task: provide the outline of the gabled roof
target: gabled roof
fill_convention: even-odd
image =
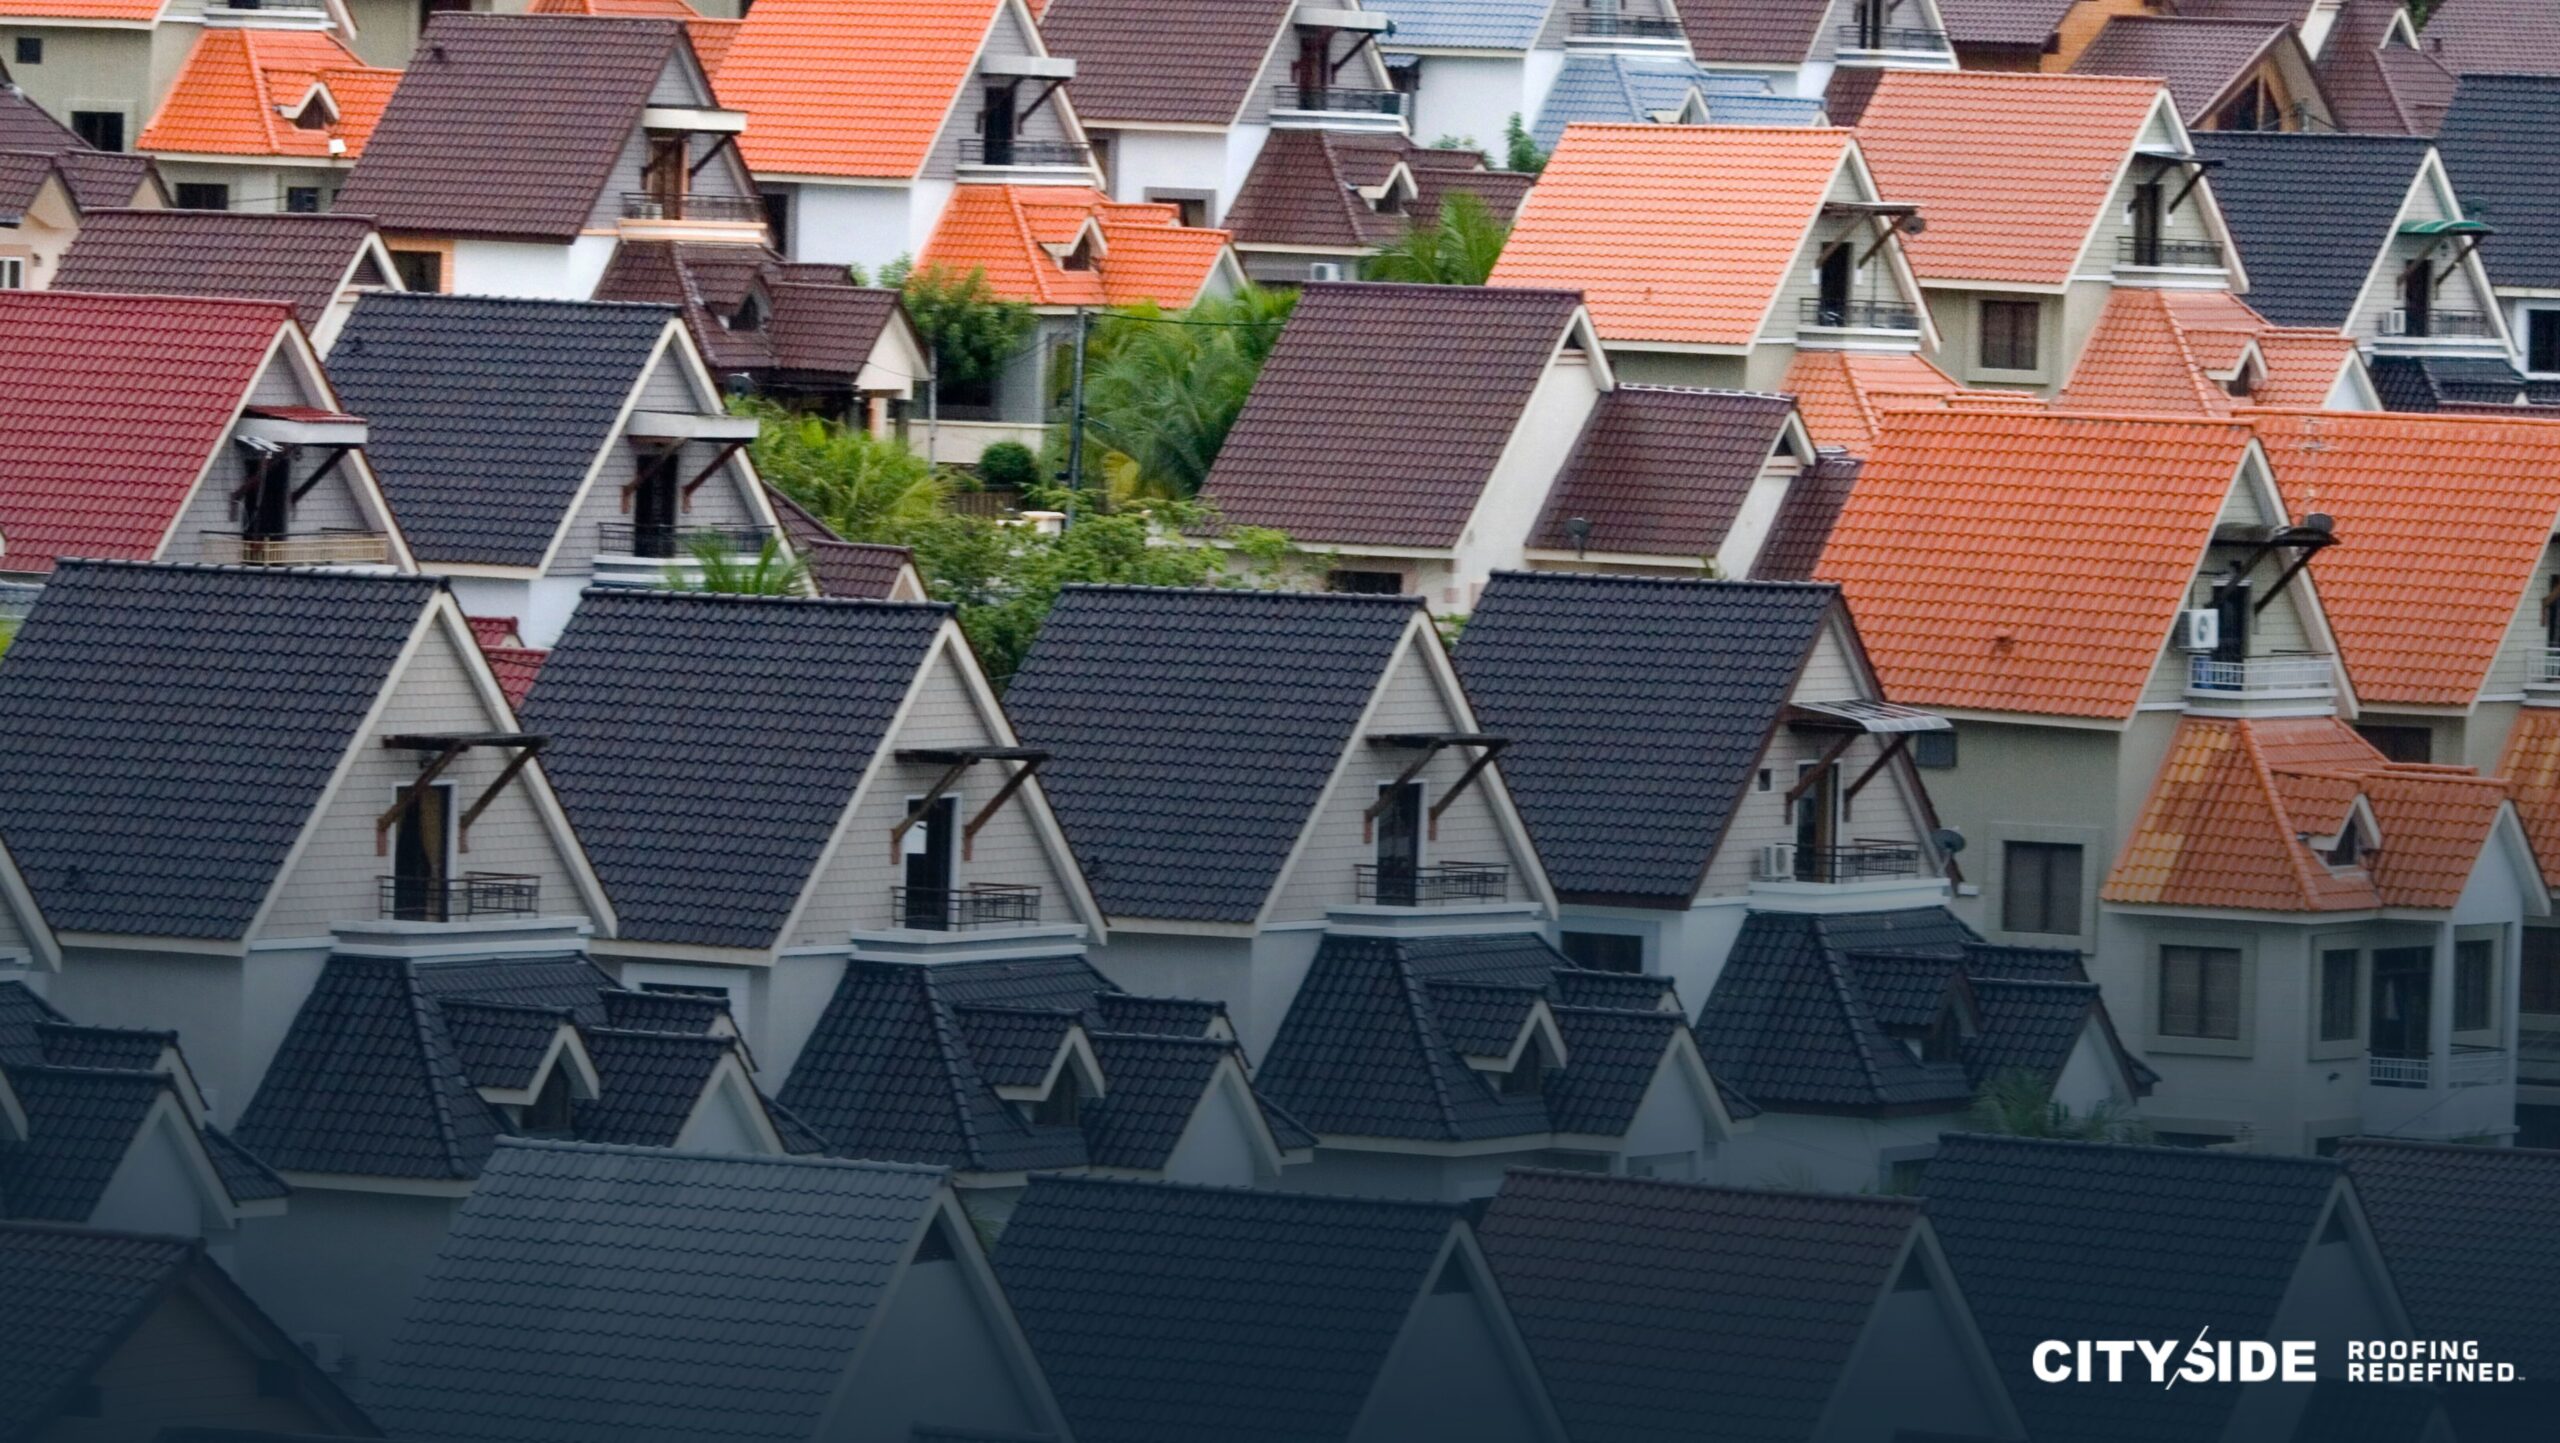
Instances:
[[[802,1443],[840,1410],[836,1390],[922,1232],[948,1209],[939,1169],[812,1159],[717,1157],[655,1150],[510,1140],[497,1148],[369,1388],[368,1399],[390,1432],[481,1443],[683,1437]],[[719,1319],[716,1341],[703,1334],[707,1319]]]
[[[2031,1349],[2044,1338],[2185,1338],[2192,1320],[2210,1317],[2217,1336],[2263,1337],[2338,1191],[2343,1173],[2333,1160],[1951,1134],[1928,1164],[1922,1188],[1929,1218],[2032,1435],[2098,1443],[2155,1443],[2158,1439],[2218,1437],[2240,1392],[2239,1384],[2184,1382],[2178,1387],[2057,1387],[2039,1384],[2031,1371]]]
[[[1836,587],[1794,584],[1654,579],[1541,572],[1501,572],[1487,585],[1456,648],[1456,662],[1482,724],[1513,741],[1502,757],[1503,774],[1556,888],[1566,896],[1684,908],[1694,895],[1784,706],[1840,597]]]
[[[15,88],[0,85],[0,151],[50,157],[66,181],[77,204],[85,209],[130,205],[154,183],[150,158],[139,154],[98,152]]]
[[[914,566],[913,551],[908,547],[844,541],[821,521],[781,491],[767,485],[767,499],[786,534],[793,552],[804,560],[820,595],[844,599],[891,600],[900,580]]]
[[[1823,23],[1832,12],[1831,0],[1774,0],[1770,3],[1748,6],[1691,1],[1677,8],[1696,59],[1713,64],[1753,64],[1793,67],[1811,59],[1823,39]]]
[[[2547,1378],[2560,1368],[2560,1238],[2547,1224],[2560,1205],[2560,1151],[2355,1138],[2342,1141],[2338,1151],[2419,1335],[2476,1340],[2484,1357],[2513,1363],[2521,1376]]]
[[[362,259],[374,252],[372,223],[364,216],[156,209],[115,209],[88,212],[75,239],[61,259],[51,287],[57,291],[233,297],[286,302],[306,329],[318,325]]]
[[[1400,134],[1289,128],[1270,133],[1222,220],[1237,245],[1372,249],[1390,244],[1416,223],[1429,223],[1447,194],[1475,195],[1496,219],[1511,220],[1537,177],[1528,174],[1486,169],[1481,151],[1429,149]],[[1413,183],[1413,198],[1401,212],[1379,212],[1359,191],[1385,186],[1401,164]]]
[[[328,367],[348,406],[370,422],[366,453],[388,502],[420,560],[534,567],[544,560],[570,508],[676,317],[669,307],[386,293],[361,298],[331,351]]]
[[[2429,144],[2419,137],[2392,135],[2215,131],[2195,136],[2198,154],[2220,163],[2213,172],[2214,194],[2249,272],[2251,306],[2279,325],[2336,329],[2345,326],[2425,162]]]
[[[2548,405],[2552,398],[2539,382],[2529,385],[2504,354],[2481,356],[2384,355],[2371,358],[2368,365],[2372,386],[2383,408],[2396,413],[2417,414],[2444,412],[2474,414],[2511,412],[2523,404]]]
[[[40,152],[0,150],[0,225],[15,227],[25,224],[31,210],[36,207],[48,183],[60,184],[62,201],[76,214],[82,210],[69,178],[57,158]]]
[[[1555,0],[1365,0],[1362,9],[1385,15],[1393,22],[1392,45],[1396,51],[1434,49],[1523,51],[1533,48],[1547,23]]]
[[[1120,203],[1086,187],[972,184],[955,189],[918,258],[919,269],[941,268],[958,277],[982,271],[997,297],[1042,306],[1129,306],[1151,301],[1168,310],[1189,309],[1223,274],[1231,281],[1240,277],[1226,231],[1181,225],[1178,208],[1170,204]],[[1091,249],[1083,268],[1069,269],[1065,260],[1082,244]]]
[[[149,22],[158,16],[162,7],[158,0],[0,0],[0,14],[14,18],[83,20],[97,22]]]
[[[2502,75],[2560,75],[2560,14],[2532,0],[2444,0],[2430,10],[2420,38],[2436,61],[2465,79],[2483,72]]]
[[[1800,451],[1792,399],[1782,394],[1621,386],[1601,398],[1549,493],[1544,510],[1527,538],[1532,548],[1565,549],[1583,546],[1567,527],[1576,517],[1590,523],[1587,548],[1605,553],[1631,553],[1699,560],[1717,555],[1755,482],[1783,444]]]
[[[597,588],[582,599],[522,710],[527,727],[551,736],[544,763],[616,907],[622,939],[752,948],[770,946],[809,884],[816,864],[925,661],[950,624],[948,607]]]
[[[690,52],[683,25],[670,21],[446,12],[431,16],[411,62],[333,208],[374,218],[385,230],[565,244],[577,238],[613,175],[667,64]]]
[[[1826,111],[1820,97],[1778,97],[1762,77],[1709,70],[1681,55],[1650,56],[1569,51],[1540,108],[1532,137],[1540,147],[1552,150],[1570,124],[1649,124],[1682,118],[1693,97],[1703,101],[1708,123],[1738,125],[1821,125]]]
[[[2309,75],[2310,63],[2289,23],[2242,19],[2211,19],[2155,14],[2113,14],[2070,66],[2071,73],[2158,78],[2165,84],[2186,123],[2193,125],[2204,119],[2274,52],[2290,47],[2297,52],[2302,73]]]
[[[2084,345],[2057,404],[2079,410],[2223,416],[2242,406],[2323,406],[2356,354],[2356,342],[2333,328],[2277,328],[2227,291],[2116,287]],[[2246,395],[2234,396],[2229,383],[2253,355],[2257,364],[2248,368],[2255,382]]]
[[[744,21],[704,16],[685,0],[533,0],[527,12],[540,15],[580,15],[608,18],[652,18],[676,20],[683,23],[704,70],[715,73]]]
[[[1105,915],[1243,922],[1257,917],[1395,654],[1423,612],[1417,598],[1072,585],[1063,590],[1005,698],[1022,741],[1052,752],[1040,777]]]
[[[2550,188],[2544,160],[2560,142],[2560,73],[2534,75],[2466,75],[2435,141],[2466,215],[2496,225],[2499,234],[2479,252],[2494,285],[2505,287],[2560,287],[2560,200]],[[2560,9],[2547,16],[2552,41],[2560,44]],[[2427,34],[2454,14],[2451,4],[2439,11]],[[2555,72],[2560,72],[2560,47],[2553,54]],[[2501,46],[2518,40],[2510,31]]]
[[[2560,518],[2560,422],[2479,414],[2452,416],[2267,411],[2250,414],[2282,492],[2297,510],[2330,513],[2355,544],[2328,549],[2313,566],[2324,610],[2360,699],[2375,703],[2468,707],[2479,698],[2521,607],[2541,601],[2535,578]]]
[[[1478,507],[1484,487],[1527,414],[1528,402],[1565,344],[1582,339],[1579,299],[1570,291],[1366,283],[1305,286],[1210,471],[1201,493],[1227,524],[1275,527],[1300,542],[1454,546]]]
[[[1964,1108],[1974,1095],[1974,1083],[1961,1061],[1922,1062],[1887,1027],[1926,1024],[1886,1013],[1886,977],[1898,956],[1933,961],[1925,994],[1942,999],[1956,987],[1963,947],[1974,935],[1940,907],[1878,913],[1828,914],[1750,912],[1698,1020],[1698,1043],[1717,1074],[1764,1106],[1824,1110],[1877,1109],[1946,1111]],[[1864,954],[1889,953],[1880,964]]]
[[[0,472],[11,479],[0,491],[0,534],[8,537],[7,568],[41,572],[67,556],[148,559],[158,549],[293,318],[286,306],[270,302],[0,291]]]
[[[1902,412],[1892,415],[1832,533],[1819,574],[1841,585],[1889,696],[1911,705],[2115,719],[2130,714],[2155,667],[2221,509],[2251,449],[2251,429],[2239,422],[2045,413]],[[2076,530],[2058,520],[2112,515],[2141,517],[2142,525]]]
[[[2163,92],[2157,80],[2091,75],[1895,70],[1882,77],[1857,126],[1858,141],[1885,199],[1919,205],[1927,229],[1903,241],[1912,269],[1925,281],[1985,281],[2059,286],[2072,275]],[[2016,146],[2016,137],[2031,133],[2038,139],[2033,147]],[[1981,163],[1989,153],[2004,156],[1999,166]]]
[[[1839,513],[1852,493],[1864,463],[1857,457],[1838,449],[1821,449],[1813,463],[1798,474],[1790,486],[1751,567],[1752,579],[1760,581],[1812,581]]]
[[[2019,393],[1971,391],[1928,360],[1914,353],[1798,350],[1778,390],[1794,395],[1800,415],[1817,446],[1842,448],[1856,456],[1868,455],[1878,438],[1884,413],[1900,409],[1945,409],[1952,397],[1999,398],[2002,404],[2034,405],[2036,399]]]
[[[1180,23],[1167,23],[1164,10],[1152,0],[1050,0],[1040,13],[1040,34],[1052,53],[1077,60],[1077,74],[1072,86],[1078,112],[1094,123],[1136,122],[1228,125],[1245,109],[1294,5],[1291,0],[1230,0],[1185,10]]]
[[[2008,49],[2023,48],[2039,52],[2056,32],[2063,17],[2074,7],[2078,0],[1938,0],[1938,7],[1952,45],[1962,49],[1977,47]]]
[[[594,300],[679,306],[705,363],[716,372],[748,371],[790,381],[844,387],[855,385],[888,327],[909,325],[896,290],[853,285],[843,267],[790,263],[772,250],[732,244],[626,240],[618,244],[594,292]],[[746,329],[731,325],[752,296],[763,308],[762,324]]]
[[[750,112],[749,128],[738,138],[740,151],[756,174],[904,180],[918,175],[947,119],[961,103],[963,85],[1008,0],[957,0],[920,9],[901,0],[765,0],[751,9],[719,65],[718,90],[725,103]]]
[[[1756,339],[1840,169],[1856,165],[1850,131],[1824,127],[1604,125],[1571,127],[1523,207],[1490,281],[1494,286],[1579,287],[1603,340],[1747,346]],[[1887,198],[1907,199],[1888,186]]]
[[[136,142],[137,150],[163,154],[269,156],[352,161],[361,155],[403,75],[397,68],[367,66],[331,33],[311,30],[206,27]],[[310,102],[320,104],[326,123],[305,128],[296,119]]]
[[[2560,709],[2521,707],[2510,729],[2505,751],[2497,767],[2497,773],[2508,778],[2520,818],[2547,884],[2560,890]]]
[[[2466,768],[2390,764],[2344,722],[2331,718],[2225,718],[2183,717],[2132,832],[2101,895],[2108,902],[2282,911],[2362,911],[2384,906],[2444,910],[2455,905],[2492,837],[2509,796],[2504,778],[2484,778]],[[2380,835],[2353,865],[2325,862],[2322,840],[2339,837],[2359,799],[2368,807]]]
[[[2320,49],[2320,77],[2338,125],[2342,130],[2380,134],[2433,135],[2459,83],[2453,71],[2406,33],[2412,22],[2402,0],[2345,0]]]
[[[425,577],[68,562],[58,569],[0,666],[0,732],[12,740],[0,767],[0,830],[55,929],[226,940],[242,936],[439,587]]]

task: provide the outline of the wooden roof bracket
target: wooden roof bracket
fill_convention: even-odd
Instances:
[[[2179,207],[2201,182],[2211,167],[2202,163],[2194,163],[2184,186],[2163,205],[2162,218],[2175,214]]]
[[[1784,804],[1791,807],[1810,789],[1824,772],[1836,763],[1857,740],[1868,734],[1860,728],[1842,732],[1784,795]]]
[[[468,829],[506,786],[547,743],[547,736],[525,733],[479,733],[447,736],[419,735],[395,735],[382,738],[385,749],[435,753],[414,781],[400,791],[393,804],[376,818],[376,856],[387,855],[389,830],[459,756],[475,748],[487,746],[513,748],[517,753],[460,819],[457,829],[459,849],[468,852]]]
[[[1369,738],[1371,746],[1421,749],[1421,754],[1398,774],[1363,812],[1363,842],[1374,840],[1374,820],[1404,786],[1413,781],[1443,749],[1455,746],[1478,748],[1467,769],[1428,812],[1426,836],[1435,841],[1438,821],[1443,811],[1472,784],[1494,757],[1509,745],[1510,738],[1477,733],[1417,734],[1383,734]]]
[[[1437,826],[1442,815],[1476,780],[1508,745],[1508,738],[1481,743],[1467,767],[1458,778],[1429,809],[1426,833],[1429,840],[1437,841]]]
[[[325,478],[332,473],[347,456],[359,448],[352,445],[344,445],[333,448],[328,455],[302,484],[291,492],[291,501],[298,503]]]
[[[1897,233],[1903,232],[1907,224],[1917,224],[1919,213],[1916,207],[1892,215],[1879,233],[1874,243],[1857,255],[1853,262],[1853,269],[1864,269],[1870,260],[1890,242]],[[1845,236],[1841,244],[1847,244]]]
[[[726,149],[734,148],[735,132],[721,132],[711,146],[707,148],[700,159],[688,167],[686,174],[688,180],[696,176]]]
[[[973,860],[974,840],[976,835],[1013,796],[1029,781],[1045,759],[1045,755],[1026,758],[1018,768],[1010,772],[1003,784],[988,802],[978,810],[964,826],[962,837],[962,858],[964,862]]]
[[[1023,107],[1016,115],[1017,123],[1035,113],[1055,95],[1067,81],[1063,79],[1050,79],[1044,87],[1028,106]]]
[[[1910,738],[1918,733],[1901,732],[1893,734],[1876,759],[1853,780],[1844,792],[1844,800],[1854,800],[1858,794],[1874,777],[1907,749]]]
[[[710,477],[742,449],[751,444],[748,440],[739,439],[723,442],[714,457],[689,481],[682,486],[681,494],[688,506],[693,495]],[[680,454],[678,450],[670,455]]]
[[[416,779],[401,790],[390,807],[378,816],[375,825],[377,857],[387,855],[389,832],[403,814],[413,807],[446,768],[468,748],[467,739],[451,739],[424,767]],[[398,742],[386,738],[385,747],[396,747]]]
[[[977,757],[963,754],[950,761],[945,771],[905,817],[893,826],[889,841],[889,859],[895,863],[903,854],[903,839],[907,832],[924,819],[938,800],[957,783],[965,772],[977,762]]]
[[[1339,76],[1342,70],[1361,54],[1363,49],[1374,47],[1380,31],[1363,31],[1358,39],[1343,55],[1328,68],[1327,77],[1328,84]]]
[[[471,826],[493,803],[499,795],[534,759],[547,743],[547,738],[536,737],[519,747],[498,775],[462,815],[457,825],[457,843],[459,851],[468,853]]]

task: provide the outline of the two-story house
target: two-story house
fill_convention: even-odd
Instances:
[[[2525,394],[2507,318],[2498,303],[2482,256],[2498,244],[2493,223],[2471,215],[2430,143],[2411,136],[2221,132],[2198,139],[2199,153],[2215,164],[2213,186],[2227,208],[2232,241],[2265,284],[2249,293],[2250,305],[2281,326],[2330,329],[2357,341],[2385,406],[2402,412],[2517,403]]]
[[[1101,175],[1066,86],[1079,72],[1071,54],[1051,54],[1023,0],[972,0],[920,9],[894,0],[767,0],[750,11],[718,67],[721,97],[754,118],[737,143],[763,195],[774,247],[794,260],[876,268],[922,251],[961,181],[1092,186]]]
[[[719,102],[681,22],[445,13],[436,16],[333,205],[376,220],[410,291],[582,300],[591,295],[619,240],[694,240],[755,245],[767,239],[765,211],[738,147],[748,116]],[[560,104],[528,108],[517,101],[527,90],[562,96]]]
[[[1491,279],[1493,285],[1580,290],[1614,373],[1632,383],[1781,391],[1798,356],[1824,351],[1899,356],[1936,348],[1937,337],[1904,250],[1915,208],[1870,173],[1859,142],[1845,129],[1625,125],[1571,127],[1525,204]]]
[[[401,79],[401,71],[366,65],[329,31],[225,28],[206,30],[137,140],[136,149],[153,157],[181,209],[313,213],[329,209]]]
[[[2068,68],[2071,73],[2162,78],[2190,131],[2332,131],[2339,128],[2320,83],[2319,74],[2292,21],[2280,19],[2204,18],[2188,15],[2135,12],[2112,15]]]
[[[256,30],[350,38],[357,32],[345,0],[14,0],[0,12],[0,32],[10,84],[99,151],[129,152],[202,39],[210,32]]]
[[[0,532],[9,538],[0,571],[34,580],[72,556],[262,566],[328,564],[410,569],[409,553],[367,463],[367,423],[346,411],[291,308],[278,302],[64,292],[0,292],[0,390],[11,396],[12,422],[0,435],[10,485],[0,488]],[[115,424],[101,425],[101,407],[114,411]]]
[[[753,417],[731,417],[680,316],[663,306],[379,293],[360,300],[330,353],[331,370],[352,405],[367,410],[384,493],[423,568],[446,579],[470,616],[512,618],[522,644],[550,646],[589,585],[659,587],[698,573],[705,550],[754,557],[781,533],[745,450],[758,430]]]
[[[1792,0],[1767,10],[1751,11],[1694,0],[1674,0],[1698,64],[1712,71],[1766,75],[1781,94],[1821,98],[1837,88],[1864,92],[1874,72],[1903,69],[1952,70],[1959,63],[1946,31],[1939,0]]]
[[[2382,409],[2373,378],[2355,342],[2331,329],[2275,326],[2237,297],[2219,290],[2120,288],[2113,291],[2073,366],[2056,404],[2068,409],[2100,412],[2228,415],[2241,408],[2275,406],[2375,411]]]
[[[1065,589],[1006,695],[1024,743],[1050,754],[1041,775],[1111,930],[1094,963],[1127,991],[1223,1002],[1249,1055],[1263,1057],[1327,935],[1402,938],[1543,932],[1552,916],[1552,893],[1492,759],[1507,741],[1480,728],[1427,612],[1418,597],[1081,586]]]
[[[1179,205],[1189,225],[1221,224],[1266,140],[1277,131],[1296,128],[1408,135],[1411,96],[1392,86],[1380,47],[1392,22],[1387,14],[1363,8],[1359,0],[1240,0],[1214,7],[1166,8],[1146,0],[1056,0],[1042,8],[1039,25],[1049,49],[1075,63],[1077,110],[1091,128],[1096,161],[1110,197],[1123,202],[1154,201]],[[1499,144],[1499,128],[1475,138],[1483,145]]]
[[[1358,279],[1361,262],[1406,235],[1413,226],[1434,224],[1445,199],[1461,193],[1474,197],[1494,219],[1509,224],[1536,178],[1526,173],[1489,169],[1480,150],[1427,147],[1402,134],[1314,129],[1285,129],[1267,138],[1222,218],[1247,276],[1263,284]]]
[[[2479,252],[2526,378],[2528,398],[2541,403],[2560,397],[2560,252],[2553,240],[2559,215],[2542,180],[2541,159],[2560,138],[2560,75],[2483,75],[2466,76],[2435,140],[2464,217],[2494,225],[2501,234]]]
[[[58,289],[116,295],[226,297],[287,302],[317,351],[326,355],[357,303],[367,293],[400,289],[397,273],[370,221],[360,216],[279,214],[160,209],[92,211],[79,238],[63,256],[56,282]]]
[[[103,209],[167,205],[168,197],[148,157],[97,150],[11,85],[0,85],[0,218],[0,285],[0,289],[41,289],[51,283],[53,265],[87,214]]]

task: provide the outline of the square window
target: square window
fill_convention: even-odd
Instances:
[[[1588,970],[1630,973],[1641,973],[1643,969],[1643,940],[1641,936],[1568,931],[1560,934],[1560,950],[1576,967]]]
[[[2454,1030],[2458,1032],[2484,1031],[2496,1024],[2494,997],[2496,971],[2496,943],[2492,938],[2458,938],[2455,944]]]
[[[2560,927],[2526,927],[2522,933],[2521,981],[2521,1010],[2527,1013],[2560,1014]]]
[[[2170,945],[2161,948],[2159,1032],[2162,1036],[2230,1040],[2240,1037],[2239,1014],[2241,955],[2236,949]]]
[[[2082,929],[2081,886],[2083,848],[2076,844],[2010,842],[2005,846],[2002,926],[2008,931],[2077,935]]]
[[[1327,573],[1326,589],[1332,592],[1362,595],[1402,595],[1407,592],[1403,573],[1390,571],[1337,569]]]
[[[1939,770],[1956,768],[1958,761],[1958,741],[1956,732],[1950,730],[1914,733],[1910,749],[1914,764],[1919,768]]]
[[[1980,304],[1979,367],[1986,370],[2033,371],[2038,369],[2040,301],[1983,300]]]
[[[2389,760],[2395,762],[2424,764],[2430,762],[2432,750],[2432,730],[2426,726],[2359,724],[2354,729]]]
[[[395,250],[390,253],[396,273],[404,289],[411,292],[436,293],[442,290],[442,256],[438,252]]]
[[[44,42],[41,37],[21,36],[14,40],[14,63],[22,65],[36,65],[44,62]]]
[[[72,129],[81,140],[93,149],[104,152],[122,152],[125,148],[124,138],[125,116],[119,111],[74,111],[71,116]]]
[[[175,188],[175,204],[178,209],[205,211],[225,211],[229,209],[230,189],[227,184],[213,183],[179,183]]]
[[[323,192],[317,187],[288,187],[285,196],[285,209],[290,213],[316,214],[322,210],[321,197]]]
[[[20,257],[0,257],[0,290],[17,290],[25,288],[25,260]]]
[[[2525,317],[2526,328],[2527,369],[2535,372],[2560,373],[2560,309],[2537,309],[2527,310]]]
[[[2320,965],[2318,1004],[2319,1036],[2322,1041],[2352,1041],[2358,1036],[2358,984],[2359,952],[2350,948],[2322,951]]]

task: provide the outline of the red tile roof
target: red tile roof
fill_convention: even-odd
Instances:
[[[1895,70],[1880,82],[1855,131],[1884,198],[1919,205],[1927,228],[1904,242],[1912,266],[1922,279],[2061,284],[2072,274],[2112,195],[2124,165],[2163,91],[2156,80],[2085,75]]]
[[[903,0],[762,0],[754,5],[718,67],[717,88],[723,103],[749,111],[750,121],[738,144],[755,173],[909,180],[922,169],[1005,0],[953,0],[922,6]]]
[[[2499,770],[2509,778],[2525,833],[2532,844],[2546,883],[2560,889],[2560,710],[2544,707],[2521,708],[2512,726]]]
[[[360,154],[402,77],[398,69],[368,66],[329,34],[301,30],[210,28],[203,31],[152,120],[137,140],[139,151],[175,154],[269,155],[353,161]],[[299,128],[288,113],[297,112],[316,85],[324,87],[337,119],[318,128]],[[330,141],[343,141],[344,150],[333,156]]]
[[[2331,331],[2276,327],[2228,292],[2117,288],[2092,331],[2059,402],[2072,409],[2223,415],[2248,404],[2324,405],[2356,349],[2352,339]],[[2254,343],[2265,375],[2248,399],[2234,398],[2224,384]]]
[[[2130,715],[2159,659],[2225,500],[2251,446],[2251,430],[2240,422],[2034,412],[2004,407],[1974,411],[1903,411],[1884,417],[1882,435],[1831,535],[1818,575],[1841,584],[1889,695],[1899,702],[1964,709],[2114,719]]]
[[[1748,346],[1758,335],[1836,175],[1854,147],[1845,129],[1642,125],[1570,125],[1521,210],[1490,281],[1497,286],[1581,289],[1603,339]]]
[[[1979,397],[1996,404],[2041,406],[2041,399],[2026,393],[1974,393],[1918,354],[1799,350],[1778,389],[1795,395],[1800,414],[1815,444],[1864,456],[1872,450],[1884,415],[1896,410],[1945,408],[1959,397]]]
[[[956,187],[917,262],[920,269],[938,267],[959,275],[982,269],[997,295],[1037,305],[1129,305],[1150,301],[1172,310],[1192,306],[1230,255],[1227,231],[1183,226],[1173,205],[1117,203],[1086,187],[970,184]],[[1103,243],[1089,270],[1068,270],[1061,263],[1062,254],[1075,246],[1089,221],[1099,225]]]
[[[2440,415],[2286,411],[2250,413],[2288,506],[2298,514],[2324,512],[2335,517],[2340,544],[2321,553],[2311,571],[2358,696],[2365,702],[2467,707],[2476,699],[2520,606],[2526,602],[2560,516],[2560,420],[2484,414]]]
[[[2292,912],[2365,910],[2385,906],[2445,909],[2456,903],[2508,799],[2508,783],[2461,768],[2398,765],[2387,762],[2343,722],[2331,717],[2245,719],[2190,717],[2183,719],[2128,842],[2101,895],[2109,902]],[[2352,866],[2332,866],[2307,840],[2337,837],[2360,796],[2372,812],[2379,846]]]
[[[217,447],[281,330],[293,323],[287,305],[259,301],[89,295],[54,292],[0,292],[0,476],[0,534],[8,537],[10,571],[49,571],[59,557],[148,559],[155,553]]]

